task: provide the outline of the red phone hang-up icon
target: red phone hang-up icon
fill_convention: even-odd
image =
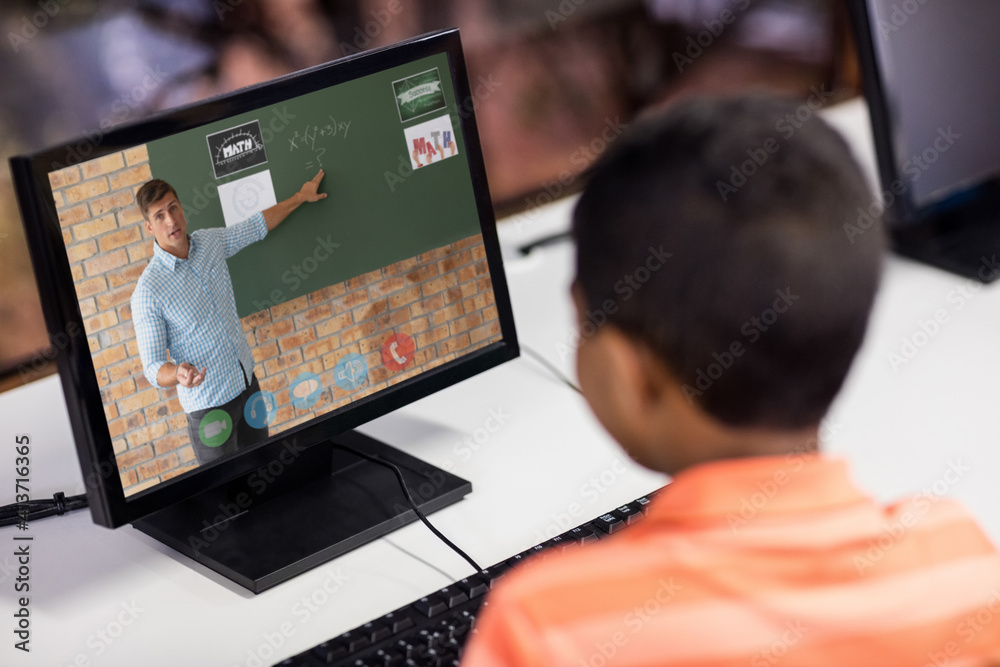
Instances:
[[[403,369],[412,361],[415,350],[415,342],[411,337],[404,333],[398,333],[390,336],[384,343],[381,350],[381,356],[384,366],[392,371],[398,371]]]

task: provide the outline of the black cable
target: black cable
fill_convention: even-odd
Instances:
[[[410,507],[421,521],[442,541],[471,565],[479,574],[484,574],[484,568],[480,567],[468,554],[450,540],[431,524],[425,515],[418,507],[412,497],[400,470],[396,465],[350,446],[334,443],[334,447],[348,452],[365,459],[388,468],[394,473],[403,492],[405,498]]]
[[[522,344],[521,349],[528,354],[545,367],[552,373],[562,382],[575,391],[582,395],[582,390],[569,378],[553,364],[546,359],[539,353],[532,349]]]
[[[0,527],[9,526],[23,522],[31,522],[35,520],[55,515],[61,515],[71,511],[85,508],[89,505],[85,495],[71,496],[67,497],[63,492],[56,492],[52,499],[38,500],[32,500],[25,502],[12,504],[0,507]]]

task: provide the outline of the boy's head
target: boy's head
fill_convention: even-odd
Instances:
[[[845,234],[845,224],[856,221],[858,208],[869,209],[872,195],[844,140],[819,118],[791,125],[798,107],[794,102],[761,97],[681,102],[666,114],[638,123],[603,155],[575,209],[573,226],[578,253],[574,291],[583,333],[577,359],[581,387],[601,421],[638,461],[670,473],[705,459],[781,452],[812,435],[839,390],[862,341],[880,273],[884,239],[878,226],[859,236]]]

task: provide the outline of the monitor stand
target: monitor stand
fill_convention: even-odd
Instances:
[[[416,520],[392,471],[334,446],[341,443],[399,466],[417,505],[426,515],[454,503],[471,492],[471,483],[356,431],[351,431],[303,450],[291,463],[282,462],[278,475],[269,474],[266,467],[164,509],[133,523],[135,528],[252,591],[261,592]]]
[[[1000,278],[1000,202],[995,198],[990,198],[983,202],[978,202],[949,214],[941,214],[911,227],[900,227],[892,230],[893,249],[899,254],[983,283],[989,283]]]

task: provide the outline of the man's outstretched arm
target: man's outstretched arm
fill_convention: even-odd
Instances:
[[[318,201],[327,197],[326,193],[317,193],[320,182],[325,172],[321,169],[313,179],[307,181],[295,195],[263,211],[264,220],[268,231],[272,230],[279,224],[293,211],[303,203]]]

